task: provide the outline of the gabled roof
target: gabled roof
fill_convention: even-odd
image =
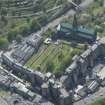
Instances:
[[[83,27],[74,28],[73,29],[72,24],[68,23],[60,23],[57,28],[58,31],[63,31],[61,32],[67,33],[71,31],[69,30],[79,33],[83,33],[91,35],[94,35],[94,30],[90,29],[83,28]]]

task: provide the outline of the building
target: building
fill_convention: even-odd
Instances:
[[[62,38],[68,40],[75,40],[81,42],[86,42],[91,43],[95,41],[97,37],[97,35],[96,31],[91,29],[87,29],[81,26],[78,26],[76,16],[74,16],[74,19],[73,24],[71,24],[67,22],[63,22],[59,24],[57,28],[57,32],[55,36],[54,34],[54,38]]]
[[[102,80],[104,80],[105,78],[105,67],[103,67],[97,74],[98,77]]]
[[[26,42],[28,45],[33,47],[37,50],[40,45],[42,41],[42,40],[41,36],[37,35],[34,35],[34,38],[33,36],[29,38]]]
[[[100,82],[102,86],[105,86],[105,67],[103,67],[97,74],[97,75],[101,82]]]
[[[29,82],[32,87],[33,90],[41,95],[40,97],[44,98],[48,100],[45,105],[50,103],[49,102],[49,101],[53,102],[56,105],[72,105],[72,97],[75,93],[80,97],[78,98],[82,98],[85,96],[89,93],[93,93],[94,92],[98,89],[99,85],[99,80],[101,85],[105,84],[105,67],[103,68],[98,72],[95,73],[97,73],[96,77],[99,77],[97,78],[91,78],[90,73],[92,74],[94,72],[93,70],[96,64],[97,60],[97,58],[104,58],[104,64],[105,62],[105,38],[104,38],[96,42],[91,46],[79,56],[73,59],[71,64],[66,69],[64,73],[59,79],[55,78],[55,76],[50,73],[44,74],[38,71],[34,71],[34,72],[28,68],[14,61],[11,57],[7,52],[2,54],[2,60],[4,64],[5,64],[14,71],[8,73],[13,73],[15,70],[15,74],[26,75],[26,78],[21,78],[24,80],[28,82]],[[18,82],[15,83],[11,82],[13,83],[12,87],[14,87],[16,92],[19,94],[27,94],[27,96],[31,97],[35,97],[34,96],[33,92],[28,91],[28,88],[23,85]],[[82,88],[78,88],[78,85],[82,85],[84,87]],[[0,84],[3,84],[1,77],[0,79]],[[4,84],[8,79],[7,77],[6,81],[4,77]],[[42,105],[45,103],[41,103],[41,105]],[[72,91],[72,94],[69,92]],[[34,101],[37,102],[37,99]],[[89,79],[86,78],[89,77]],[[77,89],[76,91],[74,90]],[[10,76],[12,76],[11,74]],[[28,77],[28,81],[27,79]],[[9,86],[11,86],[10,84]],[[17,90],[18,88],[18,92]],[[7,85],[8,87],[8,84]],[[38,102],[39,104],[39,101]]]
[[[91,93],[95,92],[98,88],[99,87],[99,83],[95,80],[91,82],[90,83],[87,88],[88,88],[88,92]]]
[[[18,61],[19,63],[24,64],[33,53],[38,51],[38,49],[42,42],[42,38],[38,35],[34,35],[34,37],[32,36],[28,38],[30,39],[28,39],[21,44],[20,44],[18,48],[17,47],[13,53],[12,52],[12,57]]]
[[[80,85],[79,84],[75,90],[76,95],[80,97],[81,98],[86,96],[87,94],[86,89],[87,91],[87,88],[83,86]]]

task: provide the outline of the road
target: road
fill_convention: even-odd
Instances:
[[[41,34],[47,30],[49,28],[55,27],[57,25],[62,21],[60,20],[64,20],[62,19],[66,18],[70,16],[73,16],[76,12],[73,10],[69,10],[69,11],[60,17],[51,22],[45,26],[41,28],[42,29],[34,34],[36,34],[40,35]],[[85,9],[95,0],[85,0],[84,2],[80,4],[80,7],[84,9]]]
[[[105,87],[102,87],[98,90],[100,91],[95,92],[95,93],[90,95],[83,99],[79,101],[74,103],[73,105],[85,105],[96,101],[100,99],[105,98]]]

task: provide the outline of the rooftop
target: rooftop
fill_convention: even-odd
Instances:
[[[59,24],[59,25],[57,29],[58,30],[64,31],[65,32],[69,32],[69,30],[75,31],[83,33],[85,33],[89,34],[94,35],[94,30],[90,29],[87,29],[82,27],[78,27],[77,29],[72,27],[72,24],[68,23],[63,23]]]

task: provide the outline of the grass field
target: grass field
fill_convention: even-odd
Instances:
[[[81,51],[81,47],[75,48],[71,47],[69,44],[65,43],[62,43],[58,45],[51,44],[49,45],[44,45],[44,44],[40,47],[37,53],[33,54],[33,56],[26,62],[25,66],[26,66],[34,70],[40,70],[42,72],[46,72],[51,71],[49,72],[57,73],[63,71],[70,63],[71,59],[73,55],[74,52],[75,54],[80,52]]]

